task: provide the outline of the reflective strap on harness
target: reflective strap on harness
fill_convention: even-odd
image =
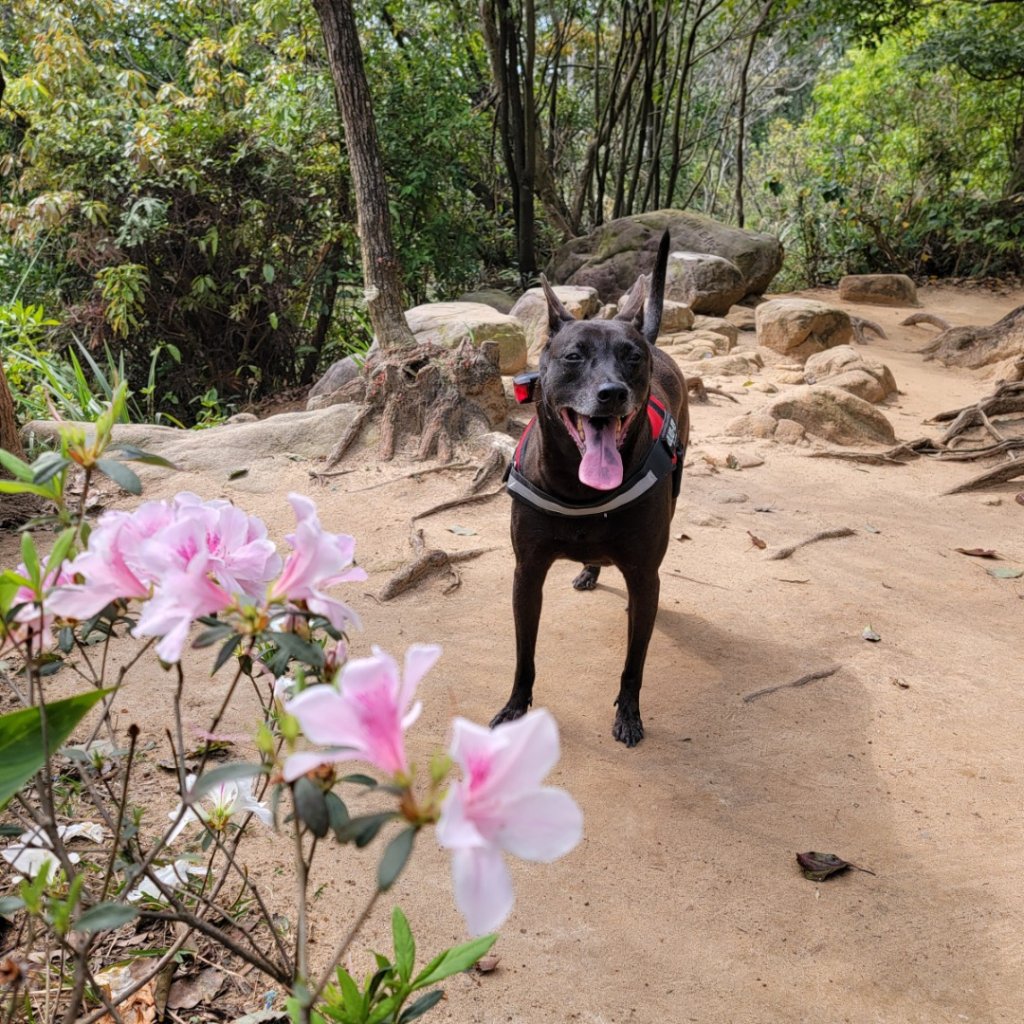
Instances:
[[[648,414],[655,440],[641,468],[610,495],[589,503],[569,503],[556,498],[533,485],[520,472],[521,459],[535,420],[530,421],[519,441],[506,478],[507,490],[512,497],[544,512],[565,517],[586,517],[607,514],[624,508],[637,501],[669,473],[673,472],[673,497],[678,496],[681,478],[684,450],[679,443],[678,430],[675,420],[660,401],[652,396],[648,404]]]

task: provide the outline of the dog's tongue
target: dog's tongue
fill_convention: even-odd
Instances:
[[[599,490],[613,490],[623,482],[623,467],[621,457],[615,443],[615,420],[607,419],[603,427],[597,428],[588,417],[581,417],[584,431],[585,447],[578,474],[579,480],[586,485]]]

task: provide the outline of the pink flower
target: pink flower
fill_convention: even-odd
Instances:
[[[316,514],[315,504],[309,499],[295,492],[287,495],[298,520],[295,533],[286,537],[293,550],[286,560],[281,576],[270,588],[270,600],[275,601],[304,602],[310,611],[329,620],[336,629],[342,630],[349,622],[360,628],[358,615],[345,604],[322,593],[322,588],[342,582],[366,580],[365,570],[352,565],[356,541],[349,535],[328,533],[323,530]]]
[[[403,734],[419,716],[421,704],[412,702],[417,685],[441,654],[441,648],[434,645],[412,645],[406,653],[404,673],[400,676],[396,661],[375,646],[372,657],[351,660],[342,667],[337,688],[323,684],[311,686],[286,704],[285,710],[296,717],[305,736],[313,742],[331,749],[319,752],[299,752],[288,757],[284,766],[284,779],[290,782],[322,764],[354,760],[365,760],[390,776],[408,772]]]
[[[548,711],[538,710],[490,730],[457,717],[453,724],[453,740],[448,752],[463,771],[463,778],[452,786],[443,804],[437,831],[439,844],[452,851],[452,868],[456,903],[473,934],[483,934],[499,927],[511,911],[514,899],[510,874],[503,858],[503,851],[530,861],[551,862],[572,850],[582,838],[582,814],[573,799],[565,791],[540,785],[559,757],[559,743],[556,723]]]
[[[54,646],[51,626],[55,616],[46,590],[71,581],[67,563],[51,571],[47,567],[48,559],[43,559],[41,564],[44,598],[42,607],[36,603],[35,594],[31,588],[23,585],[17,589],[11,602],[11,607],[22,606],[14,615],[9,627],[5,627],[0,622],[0,655],[15,646],[31,645],[30,654],[37,655]],[[16,571],[19,576],[26,577],[27,570],[24,564],[19,564]]]

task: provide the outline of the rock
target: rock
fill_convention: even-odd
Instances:
[[[803,361],[810,355],[838,345],[848,344],[853,339],[853,330],[849,314],[814,300],[798,298],[770,300],[758,306],[755,311],[758,343],[790,358]]]
[[[747,502],[750,499],[748,495],[740,491],[724,490],[714,492],[711,496],[714,501],[720,504],[738,504]]]
[[[618,312],[618,305],[614,303],[610,303],[608,304],[602,305],[595,317],[595,319],[607,320],[614,319]]]
[[[709,331],[723,335],[729,339],[728,351],[732,349],[738,341],[739,329],[725,318],[701,315],[694,317],[693,329]]]
[[[686,304],[667,299],[663,303],[663,309],[660,332],[664,334],[670,334],[691,329],[694,325],[695,318],[692,309]]]
[[[246,412],[239,412],[227,418],[224,422],[224,426],[258,422],[259,417],[252,413]]]
[[[347,356],[332,363],[321,377],[311,389],[308,395],[306,409],[311,410],[324,408],[333,403],[333,395],[348,382],[357,377],[360,371],[360,366],[353,356]]]
[[[114,424],[113,441],[134,445],[148,452],[161,455],[183,471],[217,471],[227,477],[233,470],[251,467],[255,462],[295,456],[310,459],[327,455],[361,408],[354,404],[337,404],[319,411],[303,411],[277,414],[251,423],[226,424],[198,431],[145,424]],[[40,437],[59,439],[59,425],[50,421],[37,421],[27,424],[24,430]],[[141,474],[166,473],[165,468],[133,465]],[[94,424],[80,424],[89,437],[95,432]],[[269,485],[273,485],[272,472],[266,477]]]
[[[509,315],[520,323],[525,334],[528,357],[534,364],[547,341],[548,333],[547,306],[542,287],[528,289],[517,301]],[[603,306],[596,291],[589,287],[555,286],[553,290],[568,312],[578,319],[586,319],[598,313]]]
[[[658,338],[658,347],[663,348],[674,356],[698,359],[710,356],[727,354],[730,348],[729,339],[724,335],[710,331],[702,330],[698,331],[687,331]]]
[[[794,420],[784,418],[777,421],[774,433],[774,438],[781,443],[796,444],[804,440],[806,432],[802,424]]]
[[[779,388],[773,383],[765,381],[761,381],[752,385],[752,389],[767,394],[776,394],[779,392]]]
[[[725,258],[737,267],[744,282],[743,295],[758,295],[764,292],[781,267],[783,254],[782,246],[774,236],[729,227],[702,215],[669,209],[620,218],[602,225],[586,236],[570,240],[555,252],[546,270],[550,279],[568,284],[593,286],[605,301],[612,301],[630,288],[640,274],[652,272],[662,232],[669,228],[672,250],[708,254]]]
[[[827,386],[799,386],[781,395],[764,408],[736,418],[726,425],[726,433],[735,436],[775,437],[780,440],[779,428],[782,421],[791,421],[808,434],[839,444],[848,445],[881,444],[892,446],[895,442],[895,434],[889,421],[869,403],[843,390]],[[787,439],[798,432],[787,424],[783,431]],[[772,432],[768,435],[766,417],[773,422]]]
[[[482,289],[459,295],[457,302],[487,305],[499,312],[508,315],[511,311],[515,303],[515,298],[505,292],[498,289]]]
[[[719,315],[727,312],[734,302],[745,294],[746,285],[737,266],[723,257],[703,253],[672,251],[669,256],[665,289],[667,299],[687,304],[696,313]]]
[[[878,360],[863,355],[851,346],[843,345],[810,356],[805,364],[805,383],[810,384],[825,384],[843,389],[871,403],[878,403],[898,393],[896,382],[889,368]]]
[[[487,341],[497,342],[499,350],[499,367],[502,374],[513,374],[525,368],[527,360],[526,338],[521,322],[509,315],[503,314],[489,306],[478,303],[445,302],[420,305],[405,312],[405,317],[417,341],[421,343],[432,343],[452,350],[469,338],[476,347]]]
[[[757,373],[761,365],[756,353],[740,352],[735,351],[727,355],[715,356],[698,360],[688,359],[676,359],[683,372],[703,376],[739,376],[748,377]]]
[[[915,284],[908,276],[900,274],[845,275],[839,282],[839,298],[844,301],[899,306],[919,306]]]
[[[755,315],[754,309],[744,306],[734,305],[725,316],[725,319],[739,330],[752,332],[756,330]]]
[[[720,516],[702,509],[693,509],[688,512],[686,516],[686,521],[691,524],[696,526],[722,528],[726,525],[726,520]]]
[[[730,453],[729,459],[732,461],[726,463],[731,467],[742,470],[745,469],[755,468],[764,464],[765,459],[752,453],[740,451],[735,451]]]

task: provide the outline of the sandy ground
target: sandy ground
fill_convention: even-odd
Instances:
[[[741,400],[693,406],[693,439],[673,536],[662,572],[662,600],[641,698],[647,738],[633,751],[611,740],[612,705],[625,648],[625,594],[620,576],[607,569],[596,592],[579,594],[568,585],[577,568],[564,562],[549,576],[539,644],[536,702],[554,712],[564,751],[551,781],[570,790],[585,812],[585,841],[554,866],[514,864],[517,907],[501,933],[498,970],[449,980],[446,1001],[426,1019],[456,1022],[700,1022],[704,1024],[1019,1022],[1024,1018],[1024,930],[1021,630],[1024,580],[994,580],[983,562],[953,552],[956,547],[995,548],[1008,564],[1024,568],[1024,508],[1013,500],[1022,483],[975,495],[942,497],[941,493],[984,467],[919,460],[904,467],[871,467],[807,457],[812,448],[736,440],[721,433],[727,420],[765,400],[732,377],[723,385]],[[414,640],[443,643],[445,656],[421,688],[426,709],[410,740],[420,760],[444,738],[452,713],[485,722],[507,699],[513,667],[507,498],[424,520],[430,546],[492,549],[460,567],[462,586],[446,596],[440,579],[382,605],[373,596],[409,557],[408,516],[461,493],[467,474],[441,473],[374,486],[408,471],[409,465],[356,460],[325,489],[310,484],[305,464],[281,454],[253,461],[247,478],[148,475],[147,495],[167,496],[182,488],[238,501],[282,538],[293,522],[283,495],[293,489],[315,496],[327,527],[353,533],[370,580],[349,593],[366,623],[356,651],[376,643],[397,654]],[[902,440],[939,432],[926,418],[989,393],[992,384],[914,355],[932,330],[896,326],[908,310],[846,306],[883,324],[891,336],[868,349],[891,367],[903,394],[885,409]],[[465,935],[451,898],[446,856],[427,835],[393,894],[410,918],[424,958]],[[362,854],[332,850],[320,861],[312,909],[317,955],[325,957],[353,914],[377,857],[378,846]],[[992,322],[1023,301],[1024,296],[932,288],[922,291],[924,307],[959,324]],[[157,669],[135,680],[127,714],[159,745],[169,706],[171,680]],[[811,849],[834,852],[868,869],[815,884],[801,876],[793,854]],[[205,659],[193,658],[189,708],[198,724],[219,699],[226,680],[206,681]],[[254,864],[277,907],[288,914],[289,872],[274,865],[272,845],[261,844]],[[783,562],[767,559],[772,550],[839,526],[857,534],[808,546]],[[744,695],[839,664],[832,677],[744,702]],[[387,946],[387,910],[371,919],[362,946]],[[150,784],[158,807],[175,803],[167,776],[153,768]],[[723,467],[729,451],[758,454],[765,464],[739,472]],[[226,728],[243,739],[250,727],[241,712]],[[255,985],[249,1010],[261,1007],[265,986]],[[868,624],[882,636],[878,644],[861,638]],[[352,961],[360,971],[372,963],[362,951]]]

